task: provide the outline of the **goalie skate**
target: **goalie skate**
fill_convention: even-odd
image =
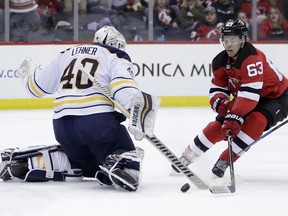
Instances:
[[[103,165],[99,165],[101,171],[96,172],[96,178],[101,185],[111,186],[115,186],[119,187],[128,191],[136,191],[139,185],[141,176],[141,166],[144,155],[144,151],[140,148],[136,146],[136,149],[131,151],[117,151],[107,157],[104,162]]]
[[[0,178],[4,181],[12,180],[10,179],[13,177],[18,177],[25,176],[25,175],[29,170],[27,161],[2,161],[0,165]]]
[[[8,169],[9,165],[9,161],[4,161],[0,163],[0,178],[4,181],[10,180],[11,176],[9,174]]]
[[[112,182],[116,185],[126,190],[131,191],[136,191],[138,187],[138,180],[130,175],[127,170],[122,170],[118,168],[114,169],[111,176]]]

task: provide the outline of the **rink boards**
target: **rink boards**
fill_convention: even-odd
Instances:
[[[134,43],[128,45],[127,52],[130,56],[134,65],[136,80],[143,91],[159,96],[162,101],[161,106],[207,106],[210,81],[212,76],[211,66],[211,62],[215,55],[222,51],[223,47],[217,43],[199,43],[195,44],[189,43]],[[43,99],[32,99],[26,92],[21,82],[15,73],[22,60],[28,57],[35,59],[43,65],[47,64],[49,60],[62,51],[76,44],[8,44],[10,45],[0,44],[0,56],[1,60],[0,69],[0,84],[1,88],[0,95],[0,109],[18,109],[51,108],[53,105],[53,95]],[[268,43],[264,44],[256,43],[255,46],[265,52],[270,60],[277,66],[278,70],[287,76],[288,72],[286,63],[288,43]]]

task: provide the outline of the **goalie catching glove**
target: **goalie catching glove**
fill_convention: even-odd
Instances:
[[[21,64],[19,68],[17,69],[16,74],[19,77],[23,79],[27,78],[30,74],[33,74],[36,70],[40,68],[40,64],[36,61],[30,58],[28,58],[24,60]]]
[[[156,115],[159,107],[160,105],[160,99],[152,95],[139,91],[135,96],[132,105],[130,114],[130,118],[128,130],[134,135],[135,139],[139,141],[143,139],[146,135],[152,138],[154,129]]]

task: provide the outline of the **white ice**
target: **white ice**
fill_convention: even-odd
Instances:
[[[192,185],[189,191],[185,193],[180,192],[181,186],[190,180],[183,176],[170,176],[170,163],[158,150],[147,141],[135,142],[137,146],[142,147],[145,151],[142,182],[137,192],[126,192],[100,186],[94,181],[88,180],[81,182],[59,182],[37,183],[15,182],[0,182],[0,216],[48,216],[57,215],[74,216],[78,215],[113,216],[117,215],[126,216],[168,216],[173,215],[182,216],[186,215],[197,216],[238,216],[242,215],[253,216],[257,215],[266,216],[288,216],[288,161],[287,124],[259,142],[247,153],[234,164],[237,177],[236,194],[213,195],[207,190],[201,190]],[[52,125],[52,110],[27,110],[23,111],[0,111],[1,149],[9,147],[22,147],[43,144],[47,145],[55,143]],[[161,108],[158,113],[155,129],[155,134],[178,156],[182,151],[194,138],[197,133],[210,121],[214,119],[215,115],[207,106],[197,108]],[[227,142],[221,142],[216,145],[189,167],[205,180],[212,179],[211,169],[220,154],[227,146]],[[226,172],[226,179],[229,179],[229,172]]]

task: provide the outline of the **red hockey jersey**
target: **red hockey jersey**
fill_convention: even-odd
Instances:
[[[213,76],[209,95],[211,105],[215,99],[219,97],[224,98],[230,98],[230,93],[236,98],[235,103],[231,111],[241,116],[245,115],[254,109],[261,98],[277,98],[288,88],[288,79],[281,73],[278,70],[262,51],[256,48],[250,43],[246,42],[245,46],[242,48],[236,61],[229,57],[225,50],[221,52],[214,58],[212,64]]]

